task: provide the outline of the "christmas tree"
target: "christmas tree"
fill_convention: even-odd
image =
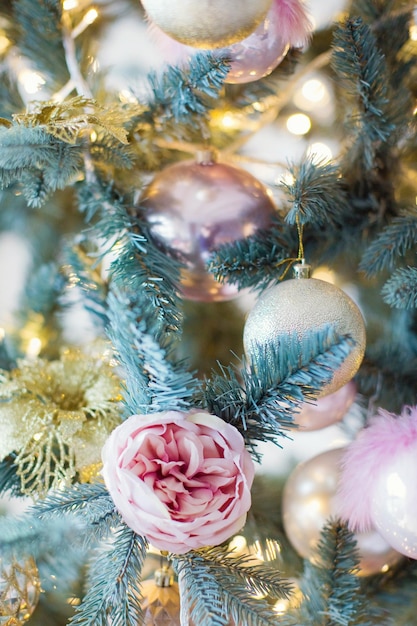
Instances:
[[[0,7],[1,342],[0,347],[0,624],[130,626],[142,624],[346,626],[374,624],[416,625],[417,502],[414,484],[417,461],[417,272],[414,249],[417,240],[415,112],[417,35],[413,3],[406,0],[359,0],[327,8],[312,1],[311,13],[301,0],[99,0],[3,0]]]

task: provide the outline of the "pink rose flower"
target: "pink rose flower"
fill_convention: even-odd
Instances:
[[[239,531],[244,524],[251,504],[250,490],[254,475],[254,464],[238,430],[217,417],[203,411],[193,410],[187,413],[171,411],[146,415],[133,415],[114,430],[106,442],[102,452],[104,481],[116,507],[127,525],[159,549],[179,554],[210,545],[218,545]]]

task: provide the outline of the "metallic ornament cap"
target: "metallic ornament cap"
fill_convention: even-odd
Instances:
[[[304,258],[303,260],[302,258],[301,262],[293,266],[293,272],[294,278],[299,279],[311,278],[311,266],[305,262]]]
[[[171,587],[174,582],[174,575],[172,570],[168,567],[163,567],[156,570],[154,576],[155,584],[159,587]]]

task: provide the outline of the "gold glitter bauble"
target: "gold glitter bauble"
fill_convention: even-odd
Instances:
[[[3,626],[19,626],[27,622],[35,609],[38,603],[41,587],[37,568],[33,559],[29,558],[21,565],[15,560],[6,565],[2,559],[0,559],[0,624]]]
[[[318,330],[328,325],[333,325],[337,333],[341,335],[349,334],[356,343],[342,364],[335,372],[331,382],[321,389],[320,397],[333,393],[351,380],[358,370],[364,356],[366,340],[364,320],[358,307],[347,294],[333,284],[313,278],[298,278],[285,281],[263,293],[248,316],[244,330],[244,347],[248,358],[257,351],[257,346],[266,349],[268,359],[268,344],[279,350],[281,338],[295,333],[302,339],[310,331]]]
[[[143,5],[149,17],[157,26],[171,37],[184,44],[198,48],[207,49],[219,48],[244,39],[251,34],[265,17],[271,5],[271,0],[142,0]]]

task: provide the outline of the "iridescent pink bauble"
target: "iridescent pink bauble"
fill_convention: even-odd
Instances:
[[[239,294],[236,285],[218,283],[205,268],[211,254],[224,244],[248,237],[260,229],[268,228],[275,210],[270,192],[254,177],[244,170],[224,163],[214,163],[207,157],[200,162],[192,161],[179,162],[166,168],[156,176],[146,190],[141,200],[141,205],[145,210],[145,217],[150,225],[153,236],[184,262],[186,267],[181,277],[180,291],[185,299],[203,301],[221,301],[233,299]]]
[[[340,421],[344,416],[354,401],[356,396],[356,385],[354,381],[350,381],[335,392],[329,395],[319,398],[313,403],[302,403],[300,412],[294,415],[294,423],[298,425],[300,431],[312,431],[325,428]]]
[[[269,11],[254,31],[245,38],[223,47],[214,47],[213,54],[225,55],[231,59],[231,66],[225,82],[234,84],[252,82],[269,75],[279,64],[283,59],[291,46],[302,46],[307,42],[311,28],[310,23],[303,4],[300,0],[273,0]],[[184,45],[169,36],[154,24],[150,23],[150,33],[168,63],[173,64],[186,64],[192,56],[198,52],[195,47]]]
[[[288,41],[283,40],[280,35],[279,22],[279,17],[273,6],[266,17],[252,34],[243,40],[225,47],[212,50],[213,54],[225,55],[231,59],[231,67],[224,82],[233,84],[252,82],[269,75],[279,64],[288,52],[289,46]],[[184,45],[172,39],[152,24],[151,32],[167,61],[172,64],[182,64],[187,63],[189,59],[199,51],[192,47]]]

